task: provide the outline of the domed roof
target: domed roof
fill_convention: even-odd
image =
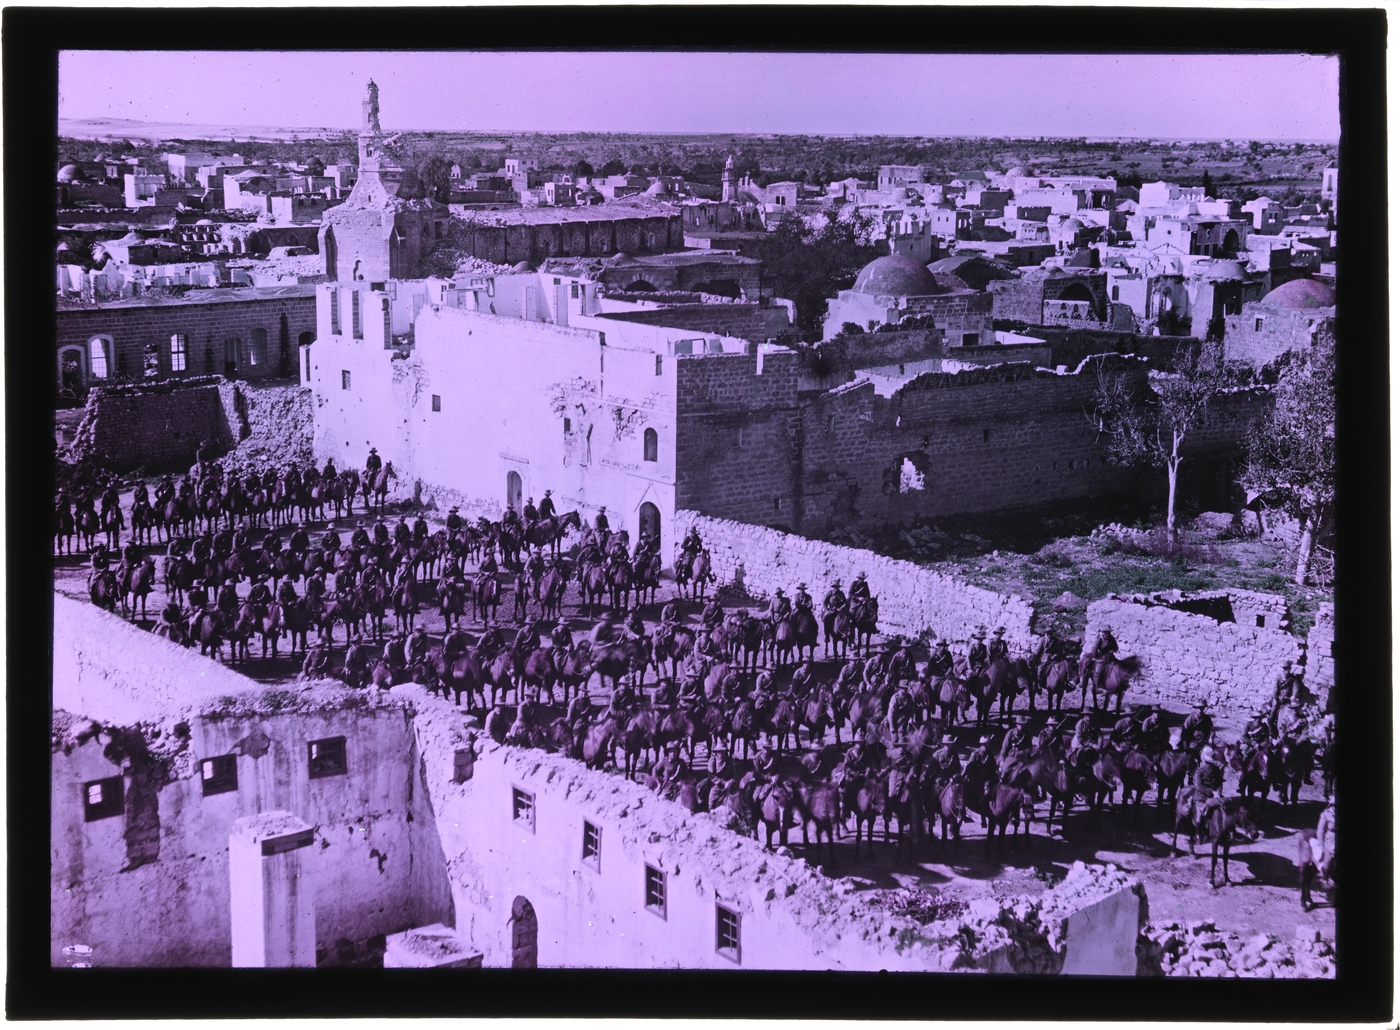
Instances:
[[[1331,307],[1335,307],[1336,301],[1335,292],[1325,284],[1314,279],[1304,278],[1290,281],[1275,289],[1265,296],[1261,302],[1264,306],[1277,310],[1306,310]]]
[[[947,292],[925,265],[912,258],[904,255],[893,255],[879,258],[864,267],[858,275],[853,288],[857,292],[881,296],[916,296],[938,294]]]
[[[659,180],[650,186],[645,190],[646,195],[655,197],[667,195],[670,192],[666,183]]]
[[[60,169],[57,175],[57,181],[62,182],[83,181],[85,177],[81,170],[74,164],[67,164]]]
[[[1061,228],[1066,231],[1076,231],[1081,230],[1086,227],[1083,222],[1073,217],[1071,217],[1062,223]]]
[[[1010,168],[1005,174],[1004,178],[1011,179],[1025,176],[1028,174],[1023,166],[1015,165]]]
[[[511,271],[517,273],[528,272],[532,271],[530,263],[522,260],[511,267]]]

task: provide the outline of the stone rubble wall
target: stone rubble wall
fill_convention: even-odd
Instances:
[[[1146,917],[1142,884],[1117,868],[1075,864],[1066,880],[1037,898],[980,899],[956,916],[924,924],[877,903],[852,880],[825,878],[781,847],[770,853],[759,842],[732,832],[724,815],[691,812],[613,773],[589,770],[581,763],[560,755],[497,744],[468,728],[461,710],[410,683],[392,689],[415,707],[414,732],[446,859],[456,915],[455,931],[491,968],[512,964],[512,911],[523,898],[536,913],[540,967],[990,971],[1132,975],[1137,971],[1136,944]],[[740,951],[737,961],[715,950],[716,903],[740,915]],[[665,873],[665,915],[643,905],[646,866]],[[581,859],[584,820],[599,830],[600,852],[596,863]],[[529,819],[515,819],[516,790],[529,796]]]
[[[684,509],[675,514],[675,539],[682,540],[693,525],[710,552],[713,571],[719,585],[740,588],[752,597],[767,598],[780,586],[791,596],[798,582],[805,582],[820,611],[820,601],[833,580],[840,579],[844,591],[859,572],[866,572],[872,595],[880,600],[880,632],[917,636],[926,628],[956,644],[965,643],[979,624],[989,631],[1005,625],[1007,638],[1017,649],[1029,649],[1039,643],[1033,632],[1033,608],[1026,599],[981,588],[907,562],[861,550],[813,540],[772,529],[702,516]]]
[[[1088,605],[1085,641],[1093,641],[1103,627],[1110,626],[1119,645],[1119,656],[1135,655],[1142,660],[1142,674],[1124,693],[1124,707],[1139,703],[1158,703],[1180,712],[1200,701],[1207,702],[1217,727],[1238,733],[1252,714],[1272,699],[1276,680],[1285,659],[1298,660],[1301,651],[1298,639],[1283,631],[1235,623],[1220,623],[1210,617],[1176,611],[1166,606],[1151,606],[1111,595]]]
[[[1315,695],[1322,696],[1333,687],[1335,680],[1333,649],[1335,634],[1335,606],[1331,603],[1321,603],[1307,637],[1307,664],[1304,669],[1304,685]]]

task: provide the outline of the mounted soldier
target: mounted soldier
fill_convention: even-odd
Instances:
[[[868,600],[870,597],[870,591],[869,586],[866,580],[866,572],[860,571],[852,583],[849,592],[849,599],[852,604],[859,600]]]
[[[1210,810],[1223,804],[1224,768],[1213,747],[1207,744],[1201,751],[1200,762],[1192,779],[1196,793],[1192,800],[1193,822],[1198,826],[1203,825]]]
[[[310,546],[309,535],[304,521],[298,521],[289,541],[289,548],[294,554],[304,555]]]
[[[449,508],[449,512],[445,521],[446,528],[450,534],[459,532],[463,526],[463,520],[459,513],[459,506],[454,505]]]
[[[805,582],[799,582],[794,604],[797,610],[804,610],[811,613],[813,605],[813,599],[807,591]]]
[[[402,546],[407,545],[411,543],[412,533],[406,521],[405,516],[401,516],[393,531],[394,544]]]
[[[769,604],[769,618],[775,623],[791,614],[792,608],[790,599],[786,597],[783,588],[775,588],[774,595]]]
[[[941,679],[952,673],[954,661],[946,638],[940,637],[930,654],[926,672],[929,679]]]
[[[724,621],[724,610],[718,599],[712,599],[707,604],[702,613],[701,620],[706,629],[712,631]]]
[[[272,603],[273,595],[267,584],[267,577],[260,574],[255,579],[247,600],[250,605],[259,610],[266,611]]]
[[[332,555],[340,549],[341,545],[341,539],[337,531],[331,525],[323,535],[321,539],[321,544],[322,550]]]
[[[526,525],[530,525],[538,521],[540,517],[539,512],[534,503],[533,497],[529,497],[527,500],[523,510],[523,514]]]
[[[697,528],[692,525],[681,545],[681,554],[684,561],[689,562],[703,551],[703,545]]]
[[[546,489],[538,507],[538,515],[541,520],[553,518],[555,514],[555,506],[551,494],[551,490]]]
[[[1194,750],[1204,745],[1210,738],[1214,730],[1212,718],[1206,713],[1207,703],[1202,700],[1194,705],[1195,710],[1186,719],[1183,725],[1180,741],[1181,750]]]
[[[599,533],[610,532],[610,527],[606,512],[606,506],[600,506],[595,521],[595,528]]]
[[[383,518],[381,517],[376,520],[373,529],[373,544],[383,547],[387,547],[390,543],[390,536],[388,528]]]
[[[988,649],[989,661],[999,658],[1008,658],[1009,650],[1008,645],[1004,638],[1005,627],[999,625],[993,632],[993,639],[989,642]]]
[[[962,770],[956,751],[956,737],[952,734],[946,734],[942,736],[940,748],[934,752],[931,758],[931,763],[935,779],[939,782],[944,782],[957,776]]]
[[[565,619],[561,617],[556,619],[550,633],[551,642],[554,648],[561,653],[566,652],[571,648],[573,643],[572,634]]]
[[[520,515],[513,506],[508,506],[504,511],[502,515],[501,524],[503,529],[509,529],[515,532],[519,532],[522,526]]]
[[[370,536],[366,529],[364,519],[356,521],[356,527],[351,536],[350,541],[350,547],[356,550],[369,547],[370,543]]]
[[[841,588],[840,579],[833,581],[823,600],[823,615],[832,615],[846,608],[848,601]]]
[[[336,478],[336,472],[333,460],[328,458],[321,474],[322,481],[328,483],[332,481]]]
[[[1295,695],[1289,702],[1287,706],[1279,712],[1276,722],[1276,737],[1280,740],[1298,740],[1305,736],[1307,731],[1307,718],[1302,708],[1301,700]]]
[[[989,661],[989,652],[985,640],[986,635],[984,627],[978,626],[973,634],[973,641],[970,645],[967,659],[970,672],[976,674],[984,670]]]

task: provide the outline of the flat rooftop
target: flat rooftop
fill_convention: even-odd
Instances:
[[[309,283],[270,287],[205,288],[191,289],[184,296],[140,297],[101,303],[88,308],[62,310],[104,310],[126,308],[188,306],[315,297],[316,284]]]

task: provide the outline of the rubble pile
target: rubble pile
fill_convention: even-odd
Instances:
[[[1153,971],[1168,976],[1276,978],[1336,978],[1335,943],[1322,937],[1318,929],[1300,924],[1291,943],[1278,935],[1262,933],[1246,938],[1234,933],[1218,930],[1213,920],[1203,919],[1185,923],[1177,922],[1145,926],[1140,943],[1145,961]]]

